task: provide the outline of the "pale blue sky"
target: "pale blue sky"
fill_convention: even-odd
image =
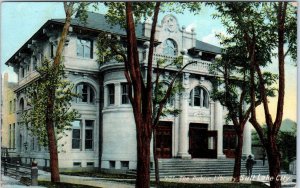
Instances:
[[[1,73],[5,72],[9,72],[11,81],[16,81],[16,75],[12,73],[12,69],[7,67],[4,63],[40,28],[48,19],[57,18],[64,18],[63,2],[5,2],[1,4]],[[203,7],[199,15],[194,16],[194,15],[187,12],[182,15],[175,15],[178,19],[180,26],[184,25],[188,28],[194,27],[197,34],[197,39],[207,42],[211,44],[218,45],[218,41],[215,36],[215,32],[225,32],[219,20],[214,20],[211,15],[213,11],[213,8]],[[296,121],[296,107],[297,75],[297,69],[291,62],[287,62],[286,67],[286,99],[285,118],[290,118]],[[278,72],[276,62],[271,67],[271,71]],[[276,101],[273,98],[272,102],[275,106]],[[102,8],[98,11],[103,13],[104,9]],[[271,111],[275,110],[275,107],[271,109]],[[164,16],[160,15],[160,19]]]

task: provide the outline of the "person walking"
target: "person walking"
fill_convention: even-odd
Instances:
[[[255,163],[255,161],[253,160],[251,155],[249,155],[247,161],[246,162],[247,176],[252,176],[252,172],[253,166]]]

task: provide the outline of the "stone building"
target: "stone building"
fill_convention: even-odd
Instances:
[[[103,15],[89,12],[87,24],[80,23],[77,18],[73,19],[64,52],[64,58],[65,72],[68,78],[75,86],[75,90],[83,97],[72,102],[72,108],[77,109],[81,115],[81,118],[73,122],[73,126],[67,137],[60,141],[64,144],[59,155],[60,168],[85,168],[100,167],[106,169],[136,169],[136,146],[135,125],[131,106],[127,97],[128,91],[123,71],[125,66],[121,63],[110,62],[100,65],[96,62],[97,58],[96,51],[96,40],[100,31],[106,31],[125,38],[125,31],[118,26],[110,26],[105,20]],[[170,61],[182,54],[184,63],[192,61],[196,62],[185,69],[182,81],[184,91],[169,101],[169,105],[182,110],[178,117],[168,116],[161,119],[157,135],[157,151],[160,158],[219,158],[232,157],[236,143],[235,135],[231,125],[225,125],[226,109],[209,97],[212,86],[210,79],[213,75],[209,73],[209,66],[213,63],[215,56],[221,53],[220,48],[204,42],[197,40],[195,30],[187,31],[184,26],[180,26],[177,18],[172,15],[166,15],[158,25],[156,38],[158,42],[155,48],[154,60],[163,59]],[[17,97],[17,106],[16,113],[18,123],[22,111],[28,108],[23,90],[28,84],[38,78],[36,70],[44,56],[52,58],[57,44],[59,33],[63,28],[64,19],[53,19],[48,21],[6,62],[7,66],[12,66],[18,75],[18,84],[14,91]],[[43,164],[44,159],[49,157],[47,149],[37,145],[35,138],[31,138],[26,129],[18,128],[16,134],[17,151],[19,155],[35,158]],[[143,71],[147,70],[146,63],[151,24],[146,22],[137,25],[136,34],[137,32],[140,63]],[[249,126],[245,126],[244,155],[251,154],[251,132]],[[165,75],[177,70],[173,66],[166,69]],[[26,142],[28,147],[23,147]]]
[[[16,126],[16,119],[15,115],[16,109],[16,96],[13,90],[17,83],[9,82],[9,77],[8,73],[5,73],[2,85],[2,114],[2,138],[1,147],[5,148],[9,148],[9,152],[13,152],[15,147],[16,147],[15,136]]]

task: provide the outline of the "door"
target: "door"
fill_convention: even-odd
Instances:
[[[165,122],[161,121],[163,122],[159,122],[157,129],[156,136],[156,150],[158,158],[172,158],[172,122]]]
[[[237,138],[236,133],[234,129],[233,125],[224,125],[223,132],[223,152],[226,156],[228,158],[234,158],[235,156],[235,150],[237,143]]]
[[[200,124],[192,123],[190,124],[189,135],[189,154],[190,152],[192,158],[216,158],[217,156],[217,131],[208,131],[208,124]]]

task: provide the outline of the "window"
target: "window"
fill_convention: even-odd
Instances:
[[[168,39],[164,41],[163,44],[163,54],[165,55],[172,56],[176,56],[177,54],[177,45],[175,41],[171,39]]]
[[[110,105],[114,104],[114,99],[115,91],[114,84],[110,84],[106,87],[108,87],[108,105]]]
[[[93,51],[92,44],[92,40],[85,39],[79,38],[77,38],[77,56],[80,57],[87,58],[91,58],[92,60],[93,56]]]
[[[122,91],[121,90],[122,94],[122,104],[129,104],[128,91],[128,84],[126,83],[121,83],[121,87]]]
[[[130,169],[129,168],[129,161],[121,161],[121,169],[126,170]]]
[[[14,99],[13,102],[13,112],[17,111],[16,110],[16,99]]]
[[[33,64],[33,70],[36,70],[37,68],[37,58],[35,57],[31,58],[34,60],[32,60]]]
[[[94,103],[95,99],[95,93],[93,89],[89,84],[85,83],[81,83],[76,86],[76,93],[80,95],[81,98],[78,99],[78,102],[89,103]]]
[[[94,135],[94,120],[88,120],[80,121],[82,120],[77,120],[72,123],[72,149],[88,150],[92,150],[94,146],[93,147]]]
[[[81,162],[73,162],[73,167],[81,167]]]
[[[75,120],[77,121],[72,122],[72,149],[81,149],[81,121],[79,120]]]
[[[89,167],[94,167],[94,162],[87,162],[86,166]]]
[[[25,74],[25,70],[24,67],[19,68],[21,69],[21,71],[20,75],[21,73],[20,77],[23,78],[24,78]]]
[[[55,55],[57,47],[53,44],[51,44],[50,47],[50,57],[53,58],[54,58],[56,54]]]
[[[13,109],[13,104],[12,103],[14,102],[10,101],[9,102],[9,113],[12,113]]]
[[[209,103],[208,94],[205,89],[204,89],[201,87],[198,86],[194,88],[190,93],[190,98],[189,105],[192,106],[196,106],[208,108],[209,107]]]
[[[109,161],[109,168],[111,169],[115,169],[115,161]]]
[[[18,108],[22,111],[24,111],[24,99],[22,97],[20,100],[19,107],[21,108]]]
[[[85,149],[93,149],[93,133],[94,121],[92,120],[86,120],[85,123]]]

